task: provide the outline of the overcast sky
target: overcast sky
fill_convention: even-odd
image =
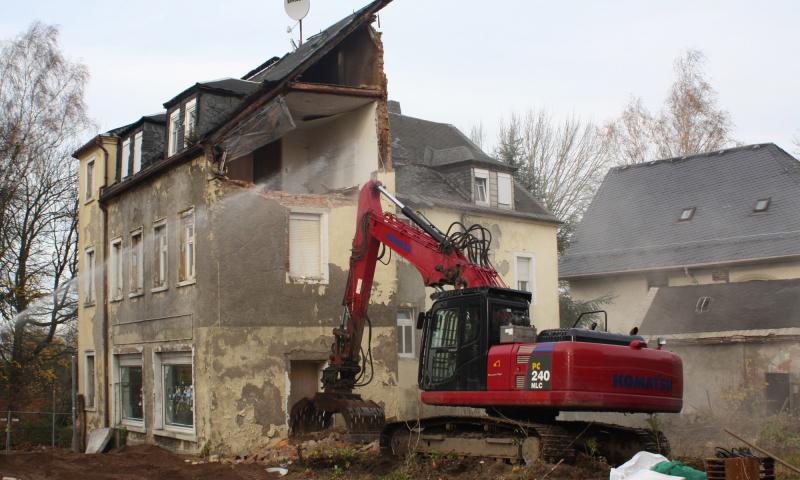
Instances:
[[[400,101],[405,114],[453,124],[466,131],[481,121],[493,144],[498,120],[512,112],[540,106],[557,115],[574,114],[601,122],[616,116],[632,95],[640,96],[651,109],[659,108],[673,78],[672,61],[688,48],[703,50],[708,58],[708,72],[723,107],[733,116],[735,138],[745,143],[772,142],[793,151],[792,138],[800,133],[800,42],[797,38],[800,10],[797,1],[582,1],[560,2],[550,1],[396,0],[380,14],[390,98]],[[162,103],[197,81],[240,76],[273,55],[281,56],[291,48],[287,28],[293,23],[284,13],[282,0],[176,1],[141,0],[136,2],[39,0],[5,3],[0,20],[0,39],[14,37],[36,19],[61,26],[61,46],[68,56],[86,63],[91,73],[87,99],[91,115],[103,131],[162,110]],[[311,0],[311,11],[303,24],[306,36],[317,32],[365,4],[367,0]]]

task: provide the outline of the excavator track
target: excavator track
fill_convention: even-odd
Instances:
[[[604,457],[614,464],[622,463],[641,450],[669,455],[669,445],[663,434],[644,429],[591,422],[557,422],[545,423],[488,417],[442,416],[411,422],[395,422],[387,424],[382,431],[380,439],[381,450],[386,453],[401,456],[411,452],[426,454],[436,453],[495,458],[527,463],[541,460],[552,463],[560,461],[573,462],[578,451]]]

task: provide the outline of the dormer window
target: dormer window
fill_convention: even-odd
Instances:
[[[511,175],[504,173],[497,173],[498,205],[501,208],[512,208],[512,186],[513,184]]]
[[[474,188],[473,190],[474,200],[477,205],[489,206],[488,185],[489,173],[487,170],[477,169],[473,169],[473,182]]]
[[[185,110],[184,135],[184,147],[195,143],[196,141],[197,107],[197,102],[195,98],[186,103]]]
[[[139,131],[134,135],[133,150],[133,174],[135,174],[141,170],[142,153],[143,143],[143,132]]]
[[[690,207],[683,209],[680,215],[678,220],[682,222],[684,221],[688,221],[692,219],[696,209],[696,207]]]
[[[120,178],[122,179],[126,178],[129,174],[130,148],[130,138],[124,140],[122,144],[121,157],[121,173]]]
[[[768,209],[770,205],[771,198],[766,198],[762,199],[758,199],[756,203],[753,210],[756,213],[762,212],[766,212]]]
[[[178,151],[180,128],[180,108],[176,108],[169,116],[168,131],[168,156],[172,156]]]

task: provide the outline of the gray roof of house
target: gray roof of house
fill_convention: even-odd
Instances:
[[[164,103],[164,107],[168,109],[173,105],[177,103],[183,98],[198,90],[202,90],[220,95],[227,95],[239,97],[243,97],[255,91],[260,87],[260,83],[251,81],[234,78],[227,78],[222,79],[195,83],[171,99]]]
[[[773,143],[740,147],[610,170],[576,230],[572,244],[560,261],[560,277],[570,278],[611,273],[737,262],[800,255],[800,162]],[[761,214],[753,211],[756,200],[771,198],[769,209]],[[682,210],[691,207],[697,208],[690,221],[677,221]]]
[[[512,171],[514,168],[487,155],[465,135],[453,125],[425,120],[391,112],[389,118],[393,137],[392,146],[392,154],[393,162],[405,163],[424,164],[435,167],[448,167],[467,162],[475,162],[489,165],[504,171]]]
[[[660,288],[656,294],[640,328],[640,333],[644,335],[658,335],[749,330],[761,330],[800,327],[800,279],[787,280],[757,281],[737,283],[711,284]],[[711,297],[706,311],[697,313],[698,301],[703,297]]]

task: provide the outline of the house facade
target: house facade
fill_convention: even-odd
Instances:
[[[757,144],[610,170],[575,233],[574,242],[560,260],[560,279],[568,281],[572,297],[581,300],[606,299],[609,329],[625,333],[636,326],[645,336],[666,338],[668,347],[683,356],[685,371],[685,412],[728,405],[745,386],[752,398],[789,398],[797,393],[795,384],[799,383],[796,328],[800,326],[800,316],[783,282],[800,278],[800,162],[774,144]],[[785,386],[779,393],[768,389],[778,381]]]
[[[125,427],[130,442],[147,442],[186,452],[244,453],[287,435],[290,406],[318,390],[320,373],[329,357],[333,328],[339,325],[356,216],[358,188],[374,177],[443,228],[454,220],[482,223],[495,234],[495,263],[507,283],[534,290],[533,316],[540,329],[557,325],[556,219],[505,177],[510,171],[485,155],[459,133],[453,145],[425,144],[425,139],[391,136],[401,121],[389,114],[380,34],[371,26],[375,15],[389,0],[377,0],[325,30],[282,58],[270,59],[242,77],[196,83],[163,104],[165,111],[97,136],[73,154],[80,162],[79,250],[80,294],[79,322],[80,382],[86,428]],[[377,269],[371,299],[373,380],[358,393],[383,405],[388,417],[403,417],[419,411],[416,383],[417,338],[413,327],[416,313],[427,307],[428,295],[413,267],[394,258]],[[394,162],[398,145],[445,152],[447,166]]]

